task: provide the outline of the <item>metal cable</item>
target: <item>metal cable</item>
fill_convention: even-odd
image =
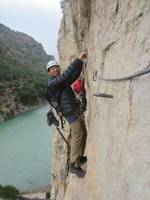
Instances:
[[[150,63],[149,63],[146,68],[134,74],[127,76],[119,78],[102,78],[97,75],[98,73],[98,71],[95,71],[93,77],[93,81],[96,81],[98,79],[102,81],[124,81],[131,80],[140,76],[146,75],[146,74],[150,73]]]
[[[93,77],[93,81],[96,81],[96,79],[97,78],[98,79],[102,81],[112,82],[123,81],[131,80],[133,79],[147,74],[150,73],[150,64],[148,64],[148,65],[145,69],[134,74],[129,76],[118,78],[110,78],[112,79],[106,78],[101,78],[97,76],[97,71],[95,71],[95,73],[96,77],[95,79],[94,75]],[[93,94],[94,96],[98,97],[113,98],[113,95],[106,94],[104,93],[97,92]]]
[[[150,63],[145,69],[138,72],[132,75],[124,77],[118,78],[104,78],[96,77],[100,80],[105,81],[114,81],[112,82],[117,81],[125,81],[133,79],[147,74],[150,73],[150,67],[149,69],[150,65]]]

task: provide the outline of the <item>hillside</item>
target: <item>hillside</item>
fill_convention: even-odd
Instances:
[[[0,24],[0,84],[0,122],[11,117],[18,113],[28,109],[29,107],[36,106],[40,103],[42,103],[44,99],[45,94],[45,90],[47,83],[47,75],[45,69],[46,63],[54,57],[47,55],[43,48],[41,44],[36,41],[31,37],[23,33],[18,32],[14,31],[2,24]]]

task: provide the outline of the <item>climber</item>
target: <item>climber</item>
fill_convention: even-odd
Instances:
[[[47,65],[47,69],[49,77],[48,80],[48,94],[49,94],[48,98],[47,98],[50,104],[56,111],[59,116],[63,116],[68,122],[70,126],[71,132],[71,139],[70,143],[71,151],[69,167],[69,172],[75,174],[79,177],[81,178],[85,176],[85,172],[81,167],[82,164],[87,161],[87,157],[84,154],[86,143],[87,133],[84,119],[81,113],[80,112],[80,102],[76,97],[71,87],[72,84],[77,80],[81,73],[83,66],[83,62],[87,56],[87,53],[83,52],[82,51],[79,57],[80,58],[76,58],[63,73],[61,73],[59,64],[55,61],[49,61]]]

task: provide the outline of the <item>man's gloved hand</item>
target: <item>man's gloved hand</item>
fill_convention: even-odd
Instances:
[[[84,61],[87,57],[87,53],[85,52],[81,52],[80,56],[79,57],[80,60]]]

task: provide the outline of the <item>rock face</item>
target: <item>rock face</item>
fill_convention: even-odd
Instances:
[[[100,80],[100,78],[118,78],[130,75],[146,68],[150,61],[150,0],[145,0],[141,1],[137,0],[132,1],[130,0],[76,0],[78,1],[69,0],[64,2],[65,6],[63,12],[64,14],[61,25],[58,44],[61,64],[65,66],[70,62],[72,58],[79,54],[82,48],[88,48],[88,55],[86,73],[86,86],[88,94],[88,106],[87,117],[88,137],[86,149],[86,153],[88,157],[86,178],[80,179],[70,174],[66,180],[61,174],[64,167],[65,152],[63,147],[58,149],[62,143],[55,137],[55,141],[53,161],[53,178],[51,195],[53,200],[84,200],[149,200],[150,196],[150,170],[149,166],[150,160],[150,125],[149,121],[150,117],[150,86],[149,82],[150,78],[149,74],[132,80],[116,82],[108,82]],[[102,98],[93,96],[93,92],[100,92],[113,95],[113,99]],[[97,72],[97,76],[93,77]]]

